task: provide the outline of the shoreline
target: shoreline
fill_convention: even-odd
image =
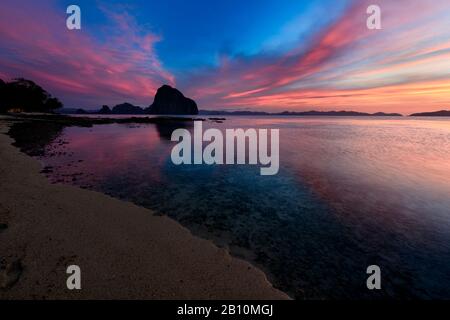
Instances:
[[[52,184],[40,172],[42,168],[37,160],[28,156],[12,145],[13,139],[6,135],[11,118],[0,118],[0,172],[2,179],[0,186],[0,264],[0,299],[290,299],[288,295],[272,287],[265,274],[248,262],[231,256],[225,249],[220,249],[210,241],[196,237],[187,229],[174,220],[166,216],[155,216],[152,211],[97,192],[66,185]],[[66,286],[66,267],[72,264],[80,265],[82,290],[68,290]]]

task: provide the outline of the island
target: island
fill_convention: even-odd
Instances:
[[[314,110],[308,111],[286,111],[274,113],[259,111],[235,111],[213,110],[201,110],[198,114],[205,115],[229,115],[252,116],[353,116],[365,116],[388,117],[401,117],[402,115],[398,113],[383,113],[385,112],[368,113],[352,111],[318,111]]]
[[[197,105],[195,101],[189,98],[187,98],[178,90],[168,85],[163,85],[158,89],[153,102],[145,111],[149,114],[154,114],[158,115],[162,114],[171,115],[195,115],[199,114]]]
[[[416,113],[409,115],[411,116],[424,117],[450,117],[450,110],[439,110],[441,111],[430,112]]]

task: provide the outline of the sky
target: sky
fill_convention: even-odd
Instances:
[[[450,109],[450,1],[446,0],[248,0],[244,1],[190,0],[140,0],[130,1],[78,0],[62,1],[2,0],[0,6],[0,78],[6,81],[19,77],[31,79],[62,101],[66,107],[97,109],[103,104],[114,105],[125,101],[145,107],[151,104],[157,88],[164,84],[176,87],[197,102],[201,110],[262,110],[266,111],[341,110],[397,112],[407,114],[415,112]],[[81,8],[81,30],[69,30],[66,26],[66,8],[73,3]],[[368,6],[373,4],[381,8],[381,30],[369,30],[366,25]]]

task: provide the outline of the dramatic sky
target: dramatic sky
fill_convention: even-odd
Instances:
[[[157,88],[165,83],[177,87],[187,96],[194,98],[202,109],[247,110],[354,110],[371,112],[378,111],[408,113],[450,108],[450,0],[245,0],[163,0],[108,1],[79,0],[63,1],[1,0],[0,5],[0,78],[7,81],[20,76],[31,79],[62,100],[66,107],[98,108],[103,104],[114,105],[125,101],[144,106],[151,104]],[[69,31],[66,27],[66,7],[71,4],[79,5],[82,13],[82,29]],[[372,4],[380,5],[382,12],[382,30],[370,30],[366,27],[367,7]]]

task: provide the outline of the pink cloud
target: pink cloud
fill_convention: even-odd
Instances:
[[[161,64],[154,50],[154,44],[160,40],[159,36],[141,29],[133,18],[125,12],[122,15],[104,12],[113,23],[112,30],[107,30],[109,35],[102,42],[92,37],[87,28],[81,30],[71,31],[66,28],[65,23],[66,15],[64,11],[59,12],[47,3],[37,5],[25,2],[5,1],[0,12],[0,49],[3,55],[0,64],[3,78],[25,77],[34,80],[54,95],[60,97],[67,106],[98,106],[98,102],[113,104],[125,101],[145,105],[149,105],[156,90],[161,84],[166,83],[174,85],[175,79]]]
[[[300,43],[290,52],[231,57],[221,56],[219,67],[181,75],[179,81],[186,95],[195,98],[202,109],[245,108],[273,110],[336,109],[341,108],[368,111],[404,112],[449,107],[449,99],[441,91],[447,89],[450,78],[450,3],[446,0],[379,0],[375,2],[382,8],[382,30],[376,31],[366,29],[366,7],[374,2],[370,0],[355,0],[342,17],[306,43]],[[125,101],[145,106],[151,103],[155,91],[162,83],[175,84],[175,77],[164,68],[154,49],[161,36],[144,30],[126,10],[113,11],[104,6],[100,8],[112,23],[102,31],[106,36],[101,40],[92,36],[88,27],[78,31],[68,31],[65,26],[66,15],[47,3],[3,0],[0,15],[0,78],[25,77],[34,80],[56,96],[61,97],[67,106],[98,107],[100,103],[113,104]]]
[[[272,110],[286,109],[290,110],[319,109],[335,109],[342,108],[366,111],[409,112],[406,110],[429,109],[448,104],[450,100],[432,90],[423,90],[422,94],[415,86],[407,86],[414,83],[425,86],[441,81],[446,84],[450,80],[448,55],[450,35],[450,2],[442,0],[431,1],[411,0],[400,0],[396,1],[382,0],[376,1],[382,10],[382,30],[369,30],[366,26],[366,9],[373,1],[355,1],[343,16],[309,43],[300,43],[290,52],[280,55],[272,55],[262,54],[249,57],[240,57],[227,59],[217,68],[204,71],[188,79],[189,84],[188,93],[194,96],[203,108],[232,109],[250,108]],[[369,98],[361,98],[371,94],[376,95]],[[414,95],[416,100],[410,99]]]

